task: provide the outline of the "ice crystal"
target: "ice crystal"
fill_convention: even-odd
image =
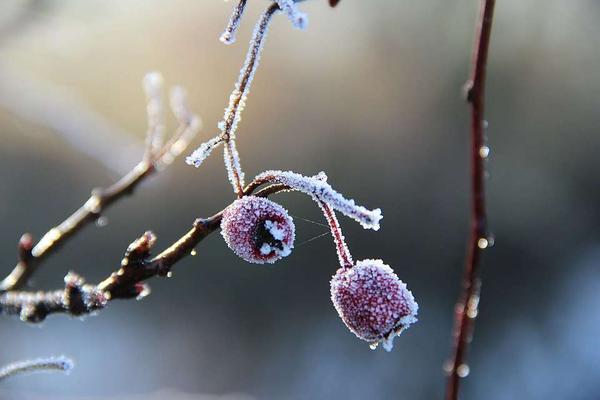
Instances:
[[[214,149],[223,142],[219,135],[202,144],[195,150],[194,150],[190,156],[186,157],[186,163],[193,166],[197,168],[201,166],[205,159],[211,154]]]
[[[331,299],[339,315],[350,330],[359,338],[373,344],[381,342],[385,350],[391,351],[393,338],[399,334],[417,320],[418,306],[412,294],[389,266],[378,260],[367,259],[357,262],[353,268],[340,268],[331,280]]]
[[[241,18],[242,17],[246,6],[247,0],[239,0],[234,9],[231,16],[228,24],[225,30],[221,36],[220,41],[224,43],[229,45],[234,43],[236,34]]]
[[[308,23],[308,19],[305,13],[299,11],[296,5],[294,0],[275,0],[282,12],[286,14],[294,27],[298,29],[305,29]]]
[[[252,196],[247,196],[233,202],[224,212],[221,224],[222,235],[229,247],[241,258],[252,263],[272,263],[290,254],[293,248],[295,236],[295,227],[292,219],[283,207],[265,198]]]
[[[218,128],[222,131],[220,135],[203,144],[193,152],[191,156],[187,157],[186,162],[197,167],[201,165],[203,161],[220,142],[225,141],[224,160],[228,173],[228,177],[236,193],[241,194],[244,186],[244,174],[241,168],[239,155],[236,148],[235,137],[238,125],[241,119],[241,115],[246,103],[246,99],[259,63],[261,53],[270,22],[274,13],[279,9],[277,4],[272,4],[263,14],[256,25],[254,31],[245,60],[234,89],[230,96],[228,105],[225,110],[223,120],[218,123]],[[241,1],[237,6],[227,31],[234,32],[246,2]]]
[[[307,194],[322,202],[329,204],[332,208],[353,219],[360,223],[364,228],[369,229],[378,230],[380,226],[379,222],[382,218],[380,209],[369,210],[362,206],[356,204],[354,200],[345,198],[331,187],[326,181],[326,175],[322,172],[315,177],[307,177],[291,171],[268,170],[258,175],[254,180],[262,182],[277,182],[288,186],[293,189]]]

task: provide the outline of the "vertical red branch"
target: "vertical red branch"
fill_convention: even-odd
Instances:
[[[481,0],[480,13],[478,21],[473,52],[471,77],[467,83],[467,100],[471,109],[471,189],[472,193],[471,218],[471,231],[468,244],[467,257],[463,280],[463,285],[461,294],[455,308],[455,319],[453,357],[449,365],[449,374],[446,395],[446,400],[456,400],[458,396],[460,379],[468,375],[468,367],[465,362],[467,350],[471,337],[479,299],[479,269],[481,252],[489,245],[487,226],[485,186],[485,159],[487,155],[484,136],[485,123],[484,116],[485,79],[495,0]]]

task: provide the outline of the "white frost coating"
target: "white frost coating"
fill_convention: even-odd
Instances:
[[[244,64],[242,68],[234,89],[230,96],[228,106],[225,110],[224,117],[222,121],[217,124],[221,132],[221,137],[226,143],[224,154],[224,159],[228,173],[228,176],[235,192],[239,194],[243,191],[244,183],[244,174],[241,168],[240,159],[235,144],[235,136],[238,125],[241,119],[241,114],[245,106],[246,100],[248,94],[259,63],[261,52],[264,45],[264,40],[268,31],[269,24],[273,15],[278,9],[277,5],[273,4],[264,12],[255,27],[252,39],[250,43]]]
[[[390,266],[377,259],[366,259],[358,261],[352,268],[338,270],[331,280],[331,299],[338,313],[346,325],[357,337],[370,343],[370,348],[375,349],[380,342],[383,348],[389,352],[393,347],[393,339],[398,336],[413,323],[417,321],[418,306],[412,293],[398,277]]]
[[[153,154],[161,148],[163,143],[165,132],[165,121],[164,110],[163,91],[164,81],[162,75],[157,72],[150,72],[145,75],[143,79],[143,86],[147,101],[147,107],[148,129],[146,140],[146,155]]]
[[[296,5],[294,0],[275,0],[281,10],[287,15],[289,19],[292,23],[295,28],[300,29],[305,29],[308,24],[308,18],[305,13],[299,11]]]
[[[269,232],[274,239],[282,242],[285,236],[285,230],[280,228],[279,227],[276,221],[265,220],[265,227]]]
[[[234,43],[236,38],[236,33],[237,31],[246,6],[247,0],[239,0],[233,11],[228,24],[225,30],[221,36],[220,41],[225,44],[229,45]]]
[[[326,175],[322,172],[314,177],[308,177],[289,171],[268,170],[260,174],[255,178],[257,181],[274,182],[283,184],[314,197],[319,200],[329,204],[332,208],[357,221],[366,229],[378,230],[380,227],[379,222],[382,218],[380,209],[369,210],[362,206],[357,205],[354,200],[345,198],[331,187],[326,181]]]
[[[291,254],[294,245],[295,235],[295,228],[293,220],[282,206],[267,199],[253,196],[245,196],[233,202],[233,203],[225,209],[221,223],[221,233],[227,244],[236,254],[248,262],[260,264],[273,263],[282,258]],[[271,235],[273,240],[264,237],[263,232]],[[273,221],[267,225],[266,221]],[[260,231],[261,235],[257,236]]]
[[[271,253],[272,249],[270,245],[266,243],[265,243],[261,246],[260,251],[260,253],[264,255],[267,255]]]
[[[274,13],[277,9],[273,7],[269,7],[259,20],[254,29],[252,40],[251,40],[244,64],[241,70],[233,92],[231,93],[228,106],[225,110],[223,121],[219,122],[219,127],[222,131],[223,136],[228,140],[235,138],[235,133],[237,129],[250,87],[259,64],[261,52],[264,45],[264,40],[267,34],[270,21]]]
[[[386,352],[391,352],[393,349],[393,341],[395,337],[395,334],[392,333],[386,338],[382,340],[382,346]]]
[[[190,156],[186,157],[186,163],[193,166],[197,168],[201,166],[205,159],[211,154],[214,149],[220,145],[223,142],[222,137],[218,136],[213,138],[208,141],[203,143],[195,150],[194,150]]]
[[[230,140],[225,143],[224,152],[224,158],[228,174],[229,180],[233,186],[234,192],[238,193],[242,192],[245,185],[244,178],[244,172],[242,171],[239,154],[236,147],[234,140]]]

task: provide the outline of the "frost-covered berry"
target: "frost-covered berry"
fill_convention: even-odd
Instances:
[[[295,236],[295,226],[292,219],[283,207],[265,198],[253,196],[245,196],[235,201],[224,211],[221,226],[221,233],[229,247],[241,258],[252,263],[272,263],[290,254],[293,248]]]
[[[418,306],[414,299],[412,294],[389,266],[378,260],[367,259],[356,263],[352,268],[340,268],[331,280],[331,297],[334,305],[340,316],[349,329],[359,338],[371,343],[373,349],[381,341],[386,351],[391,351],[393,338],[416,321]]]

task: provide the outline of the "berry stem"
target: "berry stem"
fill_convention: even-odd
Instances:
[[[485,158],[481,156],[480,150],[484,144],[484,117],[485,79],[495,0],[481,0],[480,10],[473,52],[471,76],[466,86],[467,92],[467,100],[471,109],[471,191],[472,195],[471,214],[471,230],[463,279],[463,285],[461,294],[455,308],[455,320],[453,353],[446,390],[446,400],[458,400],[460,378],[464,376],[466,355],[473,330],[479,293],[479,274],[480,258],[482,251],[487,245],[487,223],[485,185]]]
[[[334,211],[330,205],[315,198],[315,200],[321,208],[330,227],[335,244],[341,267],[348,269],[353,267],[354,265],[353,259],[351,255],[338,221]]]

